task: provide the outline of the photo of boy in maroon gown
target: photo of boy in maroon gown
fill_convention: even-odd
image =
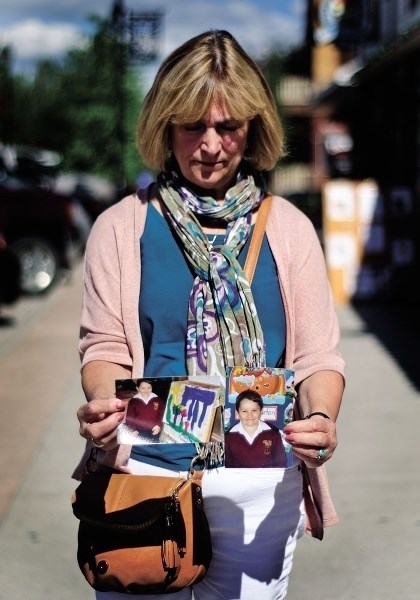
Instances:
[[[261,416],[264,405],[262,397],[257,391],[247,390],[238,394],[235,404],[235,412],[239,422],[225,433],[225,461],[226,467],[253,467],[257,468],[280,467],[287,468],[287,457],[280,431],[277,427],[262,420]]]
[[[142,442],[155,443],[159,443],[159,437],[162,429],[164,412],[165,412],[166,402],[154,393],[150,382],[146,380],[142,380],[137,388],[137,392],[129,402],[126,415],[125,425],[138,433],[139,438]]]

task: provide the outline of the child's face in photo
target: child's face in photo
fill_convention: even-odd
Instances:
[[[152,392],[152,386],[150,383],[146,382],[141,382],[139,388],[139,392],[142,394],[146,395],[146,396],[151,394]]]
[[[241,400],[239,408],[236,412],[239,419],[241,423],[245,426],[251,427],[257,425],[260,420],[262,411],[259,405],[255,402],[251,400],[244,399]]]

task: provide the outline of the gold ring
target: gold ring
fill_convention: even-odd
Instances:
[[[98,444],[92,436],[90,439],[91,444],[96,448],[102,448],[106,445],[104,444]]]

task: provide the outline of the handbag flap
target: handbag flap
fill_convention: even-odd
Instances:
[[[74,515],[82,521],[115,529],[140,530],[149,526],[162,516],[166,507],[170,505],[173,500],[173,496],[188,481],[181,477],[165,477],[141,476],[123,473],[114,473],[100,472],[87,476],[72,494],[72,506]]]

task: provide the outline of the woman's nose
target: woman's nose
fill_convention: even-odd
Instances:
[[[220,151],[221,146],[222,138],[218,132],[213,128],[207,128],[203,135],[202,142],[202,147],[207,153],[214,154]]]

